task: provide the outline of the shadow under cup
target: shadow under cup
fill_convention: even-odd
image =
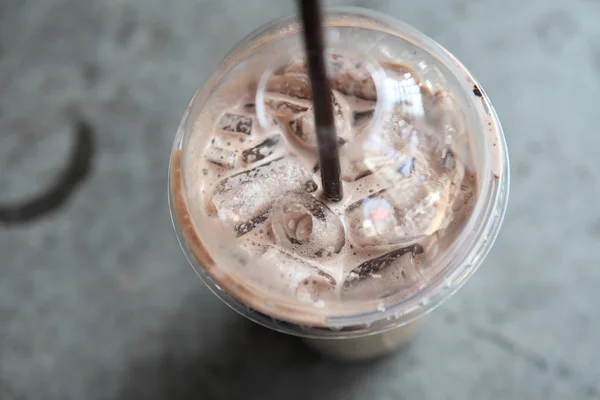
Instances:
[[[496,114],[483,90],[461,63],[439,45],[412,27],[381,14],[355,8],[326,10],[327,40],[331,49],[351,52],[382,63],[400,63],[418,71],[423,83],[433,90],[444,89],[453,94],[461,105],[472,154],[472,166],[477,176],[477,198],[470,216],[444,251],[435,260],[436,276],[408,295],[391,295],[385,298],[364,299],[359,302],[340,302],[319,308],[274,294],[238,274],[233,266],[243,258],[231,234],[203,218],[201,188],[194,186],[193,174],[200,174],[189,154],[206,146],[211,133],[202,134],[202,126],[211,127],[226,105],[240,99],[228,98],[224,93],[235,93],[225,89],[254,80],[258,82],[264,73],[285,58],[291,49],[301,48],[300,26],[295,18],[285,18],[268,24],[246,37],[224,58],[208,81],[194,96],[184,114],[177,132],[170,163],[169,198],[174,226],[181,245],[189,261],[205,284],[225,303],[244,316],[270,329],[307,338],[310,346],[333,357],[345,359],[367,359],[388,353],[400,347],[409,340],[422,317],[441,304],[459,289],[481,264],[495,241],[506,210],[509,185],[509,164],[505,139]]]

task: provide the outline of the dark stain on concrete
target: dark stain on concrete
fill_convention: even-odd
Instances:
[[[92,169],[94,152],[94,130],[90,123],[83,119],[74,121],[73,131],[74,139],[69,158],[65,168],[52,185],[37,196],[12,204],[0,204],[0,224],[6,225],[28,223],[59,209],[85,180],[89,175]]]

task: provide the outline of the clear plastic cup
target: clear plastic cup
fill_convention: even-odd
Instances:
[[[201,167],[200,154],[206,155],[216,125],[229,139],[243,141],[255,134],[264,139],[282,127],[280,116],[290,110],[268,91],[280,83],[282,67],[287,77],[302,76],[300,24],[292,17],[270,22],[243,39],[222,61],[204,87],[197,91],[186,109],[177,132],[170,163],[169,199],[175,231],[187,258],[205,284],[232,309],[255,322],[278,331],[306,338],[310,346],[333,357],[344,359],[365,359],[387,354],[409,341],[422,318],[455,293],[483,262],[497,235],[506,209],[509,186],[509,166],[507,149],[499,120],[482,88],[459,61],[441,46],[412,27],[381,14],[357,8],[327,9],[325,24],[330,59],[329,70],[334,89],[351,97],[354,123],[358,126],[361,106],[368,110],[368,119],[357,135],[342,141],[340,153],[358,147],[361,161],[389,182],[400,173],[411,176],[418,155],[407,165],[405,152],[380,139],[392,124],[406,124],[392,119],[401,101],[403,112],[410,113],[415,130],[441,129],[440,142],[452,147],[451,168],[445,155],[443,167],[456,171],[461,146],[468,147],[468,155],[460,159],[462,177],[472,174],[476,192],[461,220],[446,210],[427,219],[418,215],[408,229],[399,218],[388,226],[373,226],[364,221],[369,201],[365,200],[325,206],[351,237],[338,247],[332,237],[340,225],[327,223],[326,234],[314,240],[328,244],[324,272],[309,274],[319,257],[309,256],[306,264],[296,263],[296,257],[265,244],[265,256],[255,257],[239,239],[255,226],[242,223],[251,217],[236,199],[250,191],[267,213],[256,216],[257,225],[270,231],[265,234],[290,250],[297,250],[299,241],[281,243],[276,211],[288,191],[296,193],[304,173],[314,165],[314,142],[309,139],[306,120],[300,136],[281,135],[277,140],[292,148],[302,172],[294,170],[278,181],[276,187],[242,186],[256,174],[221,182],[241,164],[251,171],[253,159],[271,156],[261,150],[236,153],[218,148],[209,155],[221,164],[214,174]],[[365,286],[355,290],[351,276],[375,265],[364,262],[355,274],[337,273],[332,260],[358,242],[363,250],[376,248],[377,256],[409,246],[412,252],[429,255],[414,264],[417,278],[410,280],[403,272],[398,284],[383,272],[384,284],[379,266],[369,272]],[[275,273],[283,277],[289,265],[299,266],[301,273],[293,288],[267,282]],[[429,196],[435,204],[461,200],[452,180],[436,181],[431,186],[437,188],[443,181],[446,195]],[[348,86],[346,71],[335,61],[338,54],[366,76],[353,75]],[[407,191],[366,194],[369,200],[390,201]],[[232,103],[241,104],[245,117],[237,120],[223,114]],[[360,171],[353,171],[344,185],[356,189]],[[374,147],[383,155],[383,168],[369,157]],[[226,204],[232,212],[224,221],[216,204]],[[299,197],[318,196],[318,179],[314,188],[301,193]],[[303,85],[287,84],[284,90],[302,93]],[[428,100],[445,111],[438,115],[428,109]],[[267,167],[260,174],[277,174],[282,167]],[[313,236],[319,221],[313,217],[309,230]],[[332,290],[326,295],[313,289],[323,285]],[[215,199],[216,187],[224,187],[219,203]],[[413,85],[397,84],[397,79],[413,79]],[[352,224],[365,227],[367,233],[350,228]],[[294,108],[308,100],[300,95]],[[381,264],[392,265],[398,255]],[[313,285],[308,295],[302,285]],[[420,126],[419,113],[427,117]],[[356,87],[356,78],[367,85]],[[430,181],[426,180],[418,186],[429,187]],[[297,120],[288,126],[298,128]],[[385,230],[392,236],[378,235]]]

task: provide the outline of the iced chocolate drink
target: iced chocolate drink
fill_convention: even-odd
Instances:
[[[355,9],[333,12],[327,20],[332,49],[327,58],[345,197],[337,203],[325,200],[321,184],[310,82],[295,22],[289,20],[276,23],[248,39],[229,55],[204,90],[195,96],[182,122],[172,155],[170,183],[171,202],[180,239],[200,275],[220,298],[249,318],[278,330],[303,336],[330,339],[314,343],[314,347],[339,357],[364,358],[380,354],[403,343],[414,326],[410,324],[452,294],[480,264],[496,234],[506,204],[507,178],[506,152],[499,124],[486,97],[465,69],[440,47],[409,27]],[[357,342],[357,337],[380,333]]]

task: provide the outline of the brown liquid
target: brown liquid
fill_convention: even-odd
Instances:
[[[447,93],[430,91],[420,85],[408,67],[387,64],[388,75],[413,86],[399,85],[401,90],[416,89],[412,96],[397,102],[383,127],[385,139],[403,159],[370,158],[362,144],[369,131],[375,108],[373,84],[358,72],[333,74],[332,85],[336,90],[333,99],[342,159],[345,199],[339,203],[329,203],[322,199],[315,159],[311,155],[316,145],[309,99],[310,93],[301,64],[293,63],[267,85],[266,103],[271,117],[277,122],[266,128],[258,125],[251,94],[224,109],[213,121],[213,128],[202,126],[194,134],[212,136],[207,145],[187,154],[203,172],[199,180],[187,182],[193,186],[202,183],[203,200],[191,207],[184,197],[181,152],[175,149],[172,160],[171,185],[174,212],[189,248],[208,274],[226,291],[247,305],[273,317],[301,324],[326,326],[326,316],[349,310],[374,309],[388,297],[396,299],[411,295],[437,276],[443,268],[435,263],[436,255],[451,243],[470,213],[477,195],[475,173],[466,169],[471,154],[440,144],[439,138],[421,131],[405,114],[420,100],[428,123],[441,125],[461,116],[445,115],[437,109],[448,99]],[[189,210],[196,207],[231,231],[242,249],[258,261],[240,269],[216,264],[204,245]],[[276,201],[289,193],[297,193],[302,205],[288,211]],[[273,230],[273,221],[280,217],[286,223]],[[436,147],[435,151],[422,152],[418,145]],[[251,202],[236,199],[246,194]],[[400,211],[393,207],[404,204],[408,207]],[[337,241],[338,224],[343,231]],[[370,201],[378,207],[367,210]],[[262,178],[270,185],[258,184]],[[288,214],[297,219],[286,220]]]

